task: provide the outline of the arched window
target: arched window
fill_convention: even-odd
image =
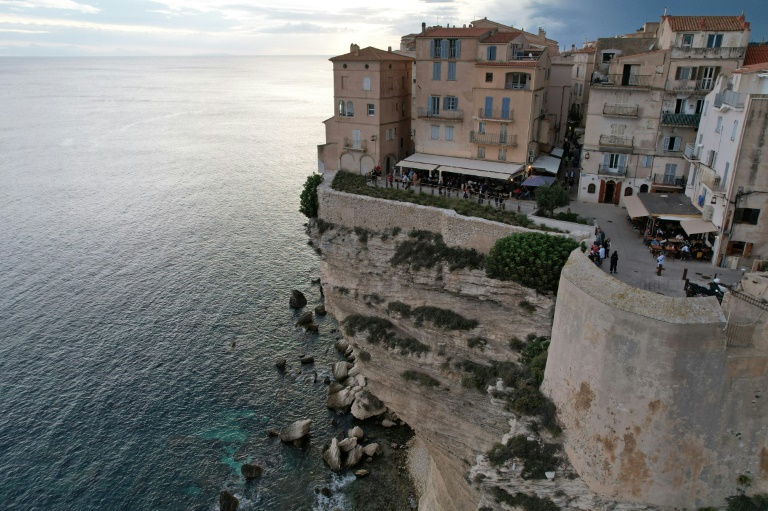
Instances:
[[[346,106],[346,116],[354,116],[354,106],[352,101],[347,101]]]
[[[338,112],[339,116],[343,116],[342,117],[346,115],[345,102],[342,100],[340,100],[339,103]]]
[[[594,183],[590,184],[589,183],[587,190],[588,193],[592,194],[596,192],[596,187]]]
[[[633,190],[631,187],[627,187],[626,186],[624,195],[626,196],[630,196],[633,194]]]
[[[639,193],[647,193],[648,191],[648,185],[644,184],[640,186]]]

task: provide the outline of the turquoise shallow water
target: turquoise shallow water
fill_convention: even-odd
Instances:
[[[319,289],[309,283],[317,274],[318,258],[307,245],[297,201],[305,176],[316,167],[316,144],[324,138],[322,120],[333,112],[331,66],[323,57],[266,57],[262,58],[86,59],[0,59],[0,334],[0,507],[7,509],[86,510],[123,509],[214,509],[221,488],[231,488],[255,509],[323,509],[332,503],[318,503],[313,487],[333,480],[320,459],[321,441],[333,434],[332,415],[324,408],[325,386],[314,381],[311,369],[298,374],[300,353],[316,355],[318,372],[337,358],[330,345],[332,320],[322,319],[320,336],[308,336],[292,326],[297,314],[286,306],[291,288],[304,289],[312,305],[320,302]],[[303,417],[312,417],[314,440],[305,451],[266,438],[265,431]],[[246,485],[238,475],[244,460],[258,461],[267,469],[263,480]],[[272,367],[275,357],[288,357],[291,370],[282,376]]]

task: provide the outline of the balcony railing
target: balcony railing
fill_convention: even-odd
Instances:
[[[690,144],[686,144],[684,152],[685,157],[690,161],[694,161],[699,160],[700,157],[701,147]]]
[[[513,146],[517,146],[517,134],[485,133],[478,133],[474,131],[470,131],[469,141],[476,144],[487,145]]]
[[[746,95],[730,90],[726,90],[722,93],[718,93],[715,98],[714,105],[717,108],[721,108],[724,104],[734,108],[743,108],[745,104]]]
[[[621,176],[625,176],[627,173],[627,165],[617,165],[613,166],[609,165],[601,164],[598,167],[598,174],[600,175]]]
[[[637,117],[638,113],[638,105],[612,104],[605,103],[603,110],[603,115],[607,116],[630,117]]]
[[[628,137],[612,135],[601,135],[600,138],[599,145],[604,146],[621,147],[628,148],[632,148],[633,144],[633,140],[632,137]]]
[[[595,81],[591,84],[594,86],[607,87],[635,87],[648,88],[651,84],[652,75],[637,75],[631,74],[629,75],[617,74],[606,75],[604,80]]]
[[[725,191],[725,185],[726,185],[721,176],[719,176],[715,170],[708,166],[702,164],[698,166],[698,173],[700,182],[708,187],[711,191],[718,192]]]
[[[698,92],[705,93],[711,91],[714,85],[714,79],[707,79],[705,80],[668,80],[666,84],[666,90],[670,91],[691,92]]]
[[[530,90],[530,84],[529,82],[523,83],[515,83],[509,82],[511,83],[505,83],[505,89],[512,90]]]
[[[366,140],[361,140],[348,138],[344,137],[344,149],[358,151],[366,152]]]
[[[452,110],[448,110],[444,109],[440,110],[434,110],[427,108],[421,107],[417,109],[417,113],[418,117],[423,118],[433,118],[445,120],[463,120],[463,110],[456,109]]]
[[[685,179],[682,177],[673,176],[664,174],[653,174],[652,179],[652,184],[670,187],[685,188]]]
[[[709,57],[731,59],[741,58],[745,55],[746,47],[729,47],[707,48],[685,46],[685,47],[672,48],[672,58],[676,58]]]
[[[662,113],[661,125],[691,127],[698,127],[701,115],[695,114],[686,114]]]
[[[506,110],[499,108],[491,109],[479,108],[478,113],[478,118],[483,119],[489,119],[507,121],[513,121],[514,117],[512,109]]]

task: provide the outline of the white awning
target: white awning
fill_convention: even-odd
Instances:
[[[544,154],[540,154],[536,160],[531,164],[533,168],[545,171],[545,172],[553,174],[557,174],[561,161],[560,159]]]
[[[563,157],[564,151],[562,148],[554,148],[550,153],[551,156],[561,159]]]
[[[681,222],[681,226],[685,231],[685,232],[690,235],[718,231],[719,229],[715,225],[708,221],[707,221],[700,218],[687,220]]]
[[[670,214],[668,215],[656,215],[655,218],[662,220],[677,221],[682,223],[683,222],[693,220],[695,217],[691,215],[676,215]]]
[[[520,163],[508,163],[444,156],[440,156],[421,153],[416,153],[397,163],[397,167],[415,168],[432,171],[436,168],[440,171],[502,180],[506,180],[517,174],[524,169],[524,165]]]
[[[643,204],[638,197],[634,196],[623,196],[624,205],[626,206],[628,215],[631,218],[636,218],[640,217],[649,216],[649,213]]]

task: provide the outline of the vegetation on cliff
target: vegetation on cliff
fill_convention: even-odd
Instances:
[[[497,443],[488,453],[488,459],[493,466],[499,466],[514,458],[523,462],[523,468],[521,474],[524,479],[546,479],[546,471],[554,471],[558,463],[557,454],[560,448],[556,445],[539,440],[528,440],[527,435],[518,435],[511,438],[505,444]]]
[[[437,387],[441,384],[438,381],[425,373],[419,371],[411,370],[407,370],[400,375],[407,381],[414,381],[423,386],[430,387]]]
[[[399,350],[400,354],[404,355],[415,354],[418,356],[431,350],[428,346],[411,337],[398,336],[394,331],[394,326],[389,320],[371,316],[365,316],[356,314],[348,316],[343,323],[347,335],[352,336],[367,331],[368,335],[367,340],[372,344],[377,344],[382,343],[389,349]]]
[[[529,495],[519,492],[513,495],[500,488],[494,487],[492,492],[497,502],[507,504],[510,506],[522,508],[525,511],[558,511],[559,507],[549,498],[542,498],[535,495]]]
[[[309,218],[316,218],[318,214],[319,203],[317,191],[317,188],[322,181],[323,176],[319,174],[313,174],[308,176],[305,182],[304,187],[300,196],[300,212]]]
[[[423,268],[431,268],[439,263],[446,262],[451,271],[465,268],[474,269],[483,267],[484,255],[479,253],[474,249],[469,249],[457,247],[449,247],[443,240],[442,235],[428,231],[419,230],[409,233],[409,239],[399,243],[393,256],[390,261],[391,265],[409,264],[416,270]]]
[[[485,260],[486,272],[488,277],[506,281],[513,281],[543,293],[550,292],[556,293],[559,282],[561,271],[571,252],[578,246],[577,242],[569,238],[558,236],[552,236],[540,233],[516,233],[496,241]]]
[[[388,303],[388,311],[398,313],[405,318],[412,319],[416,326],[422,326],[425,320],[428,320],[436,326],[445,330],[470,330],[476,328],[478,324],[477,320],[465,318],[459,314],[447,309],[443,309],[431,306],[422,306],[414,308],[402,302],[396,301]]]

